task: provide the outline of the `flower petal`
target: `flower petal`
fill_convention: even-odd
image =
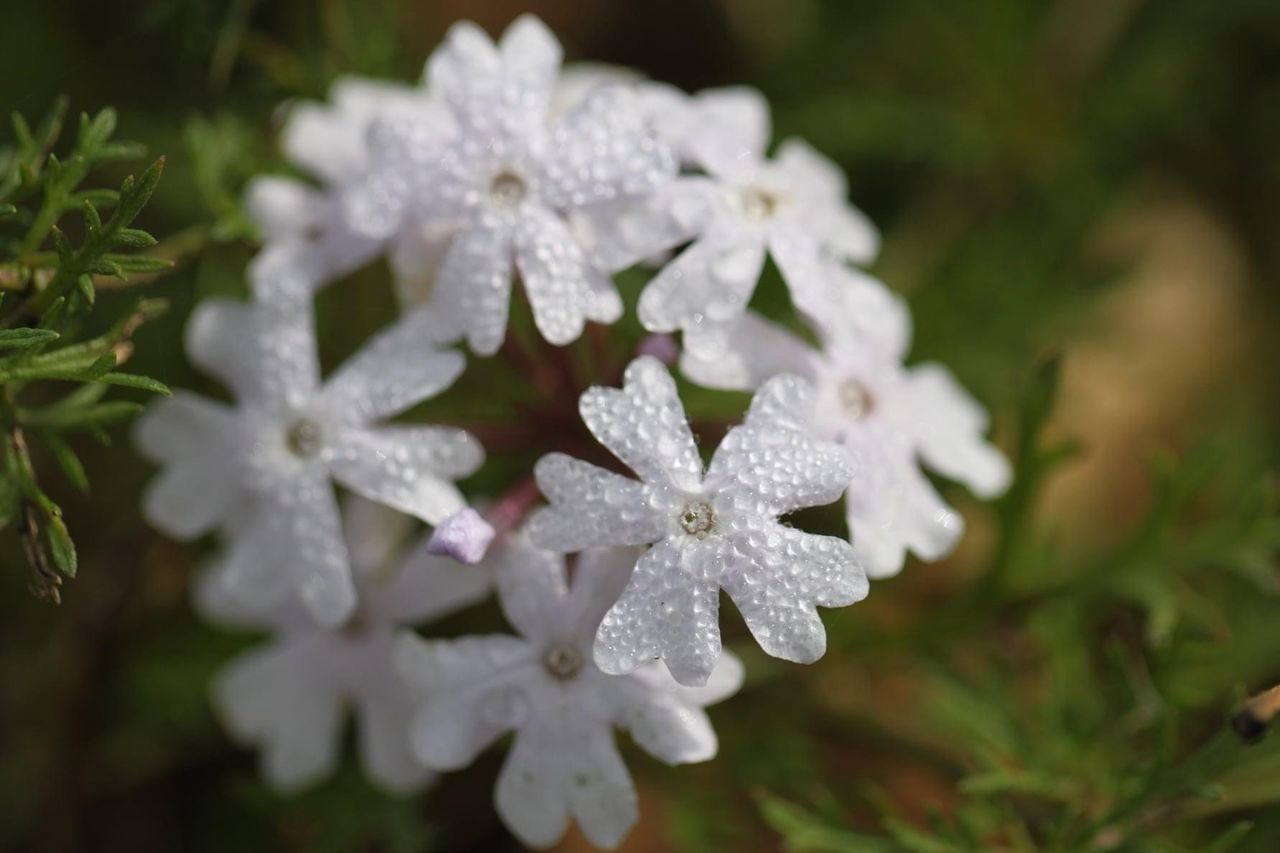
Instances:
[[[671,181],[643,198],[627,197],[573,210],[570,214],[574,232],[578,236],[596,268],[612,273],[634,266],[691,239],[704,230],[715,209],[714,195],[718,190],[709,180],[699,177],[683,177]]]
[[[361,763],[368,777],[390,793],[403,795],[415,792],[434,779],[436,775],[414,758],[409,734],[415,708],[413,691],[391,671],[381,673],[367,673],[361,677],[361,688],[356,697],[358,742]]]
[[[718,742],[708,717],[702,709],[679,694],[678,687],[666,673],[661,672],[669,685],[667,689],[656,689],[650,684],[623,677],[611,685],[611,700],[619,706],[616,711],[618,724],[629,730],[635,743],[650,754],[671,765],[694,763],[710,760],[717,752]],[[652,671],[652,667],[646,667],[636,672]]]
[[[929,467],[949,478],[965,483],[979,496],[988,498],[1002,494],[1008,487],[1013,475],[1008,460],[1000,451],[981,437],[990,423],[987,414],[972,396],[963,389],[948,370],[937,364],[924,364],[910,371],[908,382],[914,411],[917,415],[916,432],[921,456]]]
[[[427,642],[407,631],[397,638],[394,656],[395,669],[425,698],[413,720],[411,734],[414,756],[424,765],[439,770],[454,770],[468,765],[488,745],[506,731],[524,722],[528,708],[520,679],[537,668],[530,646],[520,639],[502,635],[465,637],[452,641]]]
[[[504,822],[521,841],[533,847],[550,847],[563,836],[570,814],[575,818],[590,843],[603,848],[615,848],[638,818],[638,798],[629,774],[617,750],[611,730],[604,727],[581,728],[560,717],[549,717],[521,730],[499,776],[495,792],[495,805]]]
[[[601,272],[592,267],[566,224],[547,209],[527,204],[515,227],[515,258],[539,331],[548,342],[558,345],[569,343],[579,337],[587,319],[611,324],[621,316],[623,305],[611,281]]]
[[[640,557],[627,586],[601,623],[594,644],[594,661],[603,672],[616,675],[625,674],[661,657],[674,678],[683,685],[705,685],[721,652],[718,618],[718,578],[730,556],[723,536],[706,540],[680,543],[665,539]]]
[[[720,582],[742,614],[753,635],[764,651],[777,658],[809,664],[825,654],[827,634],[814,606],[842,607],[863,599],[868,591],[867,579],[849,543],[836,537],[814,535],[770,521],[756,521],[746,530],[739,529],[734,536],[738,554],[747,557],[725,573]]]
[[[299,596],[314,620],[327,627],[336,627],[347,620],[355,606],[356,596],[346,544],[343,538],[339,510],[327,472],[322,468],[311,466],[298,471],[294,476],[280,481],[271,491],[263,493],[263,517],[276,528],[273,533],[273,554],[291,555],[287,567]]]
[[[817,372],[818,353],[803,340],[786,329],[753,312],[747,312],[728,327],[725,351],[721,357],[710,359],[700,357],[700,353],[686,349],[681,357],[680,368],[685,376],[701,385],[728,390],[753,390],[779,373],[790,373],[810,380]]]
[[[371,593],[370,606],[388,621],[403,624],[428,622],[485,599],[493,587],[492,573],[485,565],[469,566],[450,558],[431,555],[425,550],[429,535],[421,538],[387,581]]]
[[[312,310],[308,300],[282,298],[274,301],[249,303],[223,299],[206,299],[193,311],[186,330],[186,349],[193,362],[231,387],[241,400],[277,405],[308,397],[319,384],[319,366],[315,343]]]
[[[554,152],[544,163],[541,185],[543,198],[555,209],[563,210],[611,201],[620,198],[648,195],[675,176],[675,161],[667,146],[655,137],[640,107],[640,99],[632,89],[619,86],[606,86],[596,90],[553,127],[551,141]]]
[[[448,388],[465,369],[466,359],[458,351],[437,349],[434,344],[441,336],[440,323],[428,308],[410,314],[372,339],[331,377],[322,391],[322,398],[330,411],[347,423],[367,423],[392,417]]]
[[[261,230],[263,236],[269,241],[297,237],[309,228],[317,226],[322,219],[322,210],[326,200],[323,194],[300,180],[271,175],[257,176],[250,181],[245,190],[245,209],[247,214]]]
[[[911,340],[911,315],[906,302],[880,281],[864,273],[839,265],[829,265],[824,275],[827,288],[814,302],[800,307],[809,318],[829,355],[837,359],[854,349],[859,360],[864,360],[868,349],[882,359],[901,362],[906,356]]]
[[[492,567],[498,590],[499,602],[508,621],[519,633],[536,644],[548,640],[558,621],[556,617],[563,606],[568,591],[564,556],[532,546],[520,536],[508,537],[486,563]]]
[[[181,540],[191,540],[219,526],[245,496],[234,466],[198,457],[191,460],[172,463],[154,478],[145,489],[142,501],[142,513],[149,523],[170,537]]]
[[[709,467],[705,485],[709,491],[730,496],[738,508],[752,514],[777,516],[797,509],[830,503],[838,499],[853,476],[853,461],[845,450],[837,444],[816,439],[811,428],[815,400],[812,386],[796,376],[784,374],[768,381],[755,395],[744,423],[730,430],[716,451]]]
[[[803,140],[789,138],[780,145],[774,162],[787,176],[799,194],[805,198],[807,210],[806,224],[824,248],[851,262],[865,264],[873,261],[879,249],[880,237],[875,226],[861,211],[847,202],[848,186],[842,169]]]
[[[552,505],[535,511],[527,525],[528,536],[538,546],[565,553],[608,545],[640,545],[655,541],[664,535],[665,523],[658,512],[647,511],[647,492],[644,484],[560,453],[551,453],[539,460],[535,468],[537,483]]]
[[[712,175],[733,178],[741,175],[745,163],[758,163],[767,151],[771,133],[768,102],[758,90],[743,86],[703,90],[692,97],[687,114],[678,118],[684,127],[674,131],[698,164]]]
[[[219,674],[213,686],[213,698],[220,717],[235,738],[246,744],[258,746],[262,751],[261,766],[269,784],[281,791],[296,791],[329,775],[335,767],[339,752],[342,705],[336,693],[314,676],[315,661],[310,659],[310,650],[304,646],[275,644],[242,656]]]
[[[720,233],[712,233],[700,238],[661,270],[645,287],[638,305],[638,317],[648,331],[668,332],[678,330],[691,331],[706,323],[726,323],[745,311],[764,265],[764,246],[754,239]]]
[[[604,616],[618,599],[629,580],[636,563],[643,552],[637,548],[597,548],[581,553],[574,569],[573,580],[559,620],[560,627],[572,631],[572,639],[586,646],[591,643]]]
[[[329,464],[335,479],[359,494],[432,523],[437,523],[465,506],[465,501],[451,481],[473,473],[483,461],[483,450],[469,434],[457,429],[427,426],[388,426],[377,428],[342,428],[333,439],[334,455]]]
[[[182,390],[176,390],[172,397],[159,399],[151,403],[135,424],[133,432],[134,443],[147,458],[157,463],[198,461],[225,466],[229,448],[227,439],[236,429],[233,411],[222,403]]]
[[[491,355],[499,349],[505,336],[510,300],[513,243],[512,236],[507,227],[497,222],[486,220],[464,226],[455,238],[441,269],[432,303],[461,330],[465,330],[471,349],[480,355]]]
[[[643,356],[632,361],[625,370],[623,389],[595,387],[589,389],[580,397],[579,410],[584,422],[596,439],[633,470],[647,483],[658,485],[670,484],[687,491],[696,489],[701,481],[702,463],[673,379],[665,366],[655,358]]]

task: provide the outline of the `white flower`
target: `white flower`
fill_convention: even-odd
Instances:
[[[280,137],[285,156],[321,185],[279,176],[262,176],[251,181],[246,191],[245,208],[270,244],[289,244],[306,250],[294,252],[294,262],[308,268],[313,288],[362,266],[382,249],[382,244],[346,227],[338,199],[342,188],[358,180],[370,169],[367,139],[369,129],[377,120],[405,114],[424,124],[434,122],[442,134],[448,132],[448,118],[439,102],[429,98],[425,88],[357,77],[342,77],[332,85],[328,103],[304,102],[291,106]],[[403,256],[419,266],[432,248],[424,235],[421,240],[404,240],[392,257],[393,268],[401,269]]]
[[[818,404],[815,426],[820,434],[847,447],[858,462],[858,476],[847,482],[846,507],[853,547],[871,577],[886,577],[900,572],[908,549],[925,560],[936,560],[948,553],[963,534],[963,518],[944,503],[921,469],[921,463],[943,476],[962,482],[981,497],[992,497],[1006,490],[1012,475],[1006,458],[983,438],[989,423],[986,413],[940,364],[925,364],[907,369],[901,364],[910,343],[910,322],[906,307],[876,280],[844,270],[833,274],[838,285],[826,310],[813,312],[813,325],[822,340],[822,350],[815,350],[794,334],[758,316],[747,314],[731,330],[726,357],[705,360],[686,352],[681,370],[694,381],[717,388],[752,389],[780,370],[807,377],[816,387]]]
[[[164,532],[184,540],[220,527],[233,537],[229,570],[233,587],[246,599],[280,591],[280,580],[288,576],[317,620],[329,626],[343,624],[354,606],[355,597],[331,479],[367,497],[435,524],[465,504],[451,481],[475,471],[484,456],[478,444],[462,430],[430,426],[378,424],[448,387],[465,367],[462,354],[423,346],[425,317],[416,314],[383,332],[321,385],[310,300],[281,299],[249,303],[210,299],[196,309],[187,328],[187,348],[192,361],[227,384],[237,397],[234,407],[182,392],[153,406],[140,422],[135,436],[141,449],[166,468],[144,495],[144,515]]]
[[[567,586],[564,557],[532,548],[516,537],[498,546],[484,564],[493,567],[504,613],[522,636],[477,636],[433,643],[405,633],[395,653],[401,673],[422,688],[425,699],[413,722],[412,739],[415,755],[429,766],[443,771],[464,767],[505,731],[515,731],[515,740],[498,779],[494,801],[503,820],[523,843],[547,848],[561,838],[571,817],[596,846],[615,847],[638,818],[637,795],[614,741],[613,726],[628,729],[638,746],[670,765],[706,761],[716,755],[717,741],[703,707],[735,693],[742,681],[741,663],[726,654],[704,688],[681,687],[654,664],[626,676],[607,676],[591,663],[591,642],[601,618],[625,583],[637,553],[632,549],[588,551],[577,562],[572,586]]]
[[[710,357],[722,349],[725,327],[745,311],[769,253],[780,270],[798,306],[809,305],[831,258],[864,264],[874,257],[879,243],[875,227],[846,200],[847,184],[839,168],[799,139],[784,140],[773,159],[766,158],[770,134],[768,104],[757,91],[744,88],[710,90],[690,98],[667,87],[651,87],[647,94],[648,110],[658,118],[662,134],[688,163],[705,174],[677,179],[643,206],[616,207],[580,223],[598,263],[610,269],[624,268],[662,249],[694,241],[648,283],[637,308],[644,327],[657,332],[685,331],[685,345]]]
[[[397,557],[410,525],[408,517],[356,497],[344,503],[344,520],[360,604],[343,628],[329,629],[317,626],[295,598],[274,605],[240,600],[226,585],[235,581],[216,565],[202,577],[196,589],[196,606],[207,619],[231,628],[271,632],[271,640],[236,659],[215,678],[213,696],[218,715],[238,741],[261,750],[262,772],[273,788],[293,792],[326,777],[333,769],[340,753],[343,724],[349,707],[356,717],[359,755],[367,776],[388,791],[405,794],[426,784],[433,775],[411,756],[408,731],[416,695],[392,667],[393,634],[402,627],[430,621],[486,597],[492,578],[482,570],[426,554],[422,540],[405,557]]]
[[[536,465],[537,482],[552,505],[535,513],[528,528],[535,544],[565,553],[603,545],[653,545],[637,563],[631,582],[600,625],[594,658],[604,672],[624,673],[659,657],[682,684],[703,684],[721,652],[718,618],[719,589],[726,589],[761,647],[771,655],[799,662],[813,662],[825,652],[825,631],[814,606],[845,606],[865,597],[868,585],[848,543],[838,538],[812,535],[779,523],[778,517],[797,509],[836,501],[854,473],[844,450],[809,436],[814,398],[808,384],[793,376],[778,376],[765,384],[754,399],[744,423],[728,432],[705,472],[670,375],[656,359],[641,356],[628,366],[623,390],[592,388],[583,394],[579,409],[594,437],[641,477],[639,482],[562,454],[549,454]]]
[[[289,244],[304,251],[295,251],[292,262],[309,271],[308,281],[315,288],[358,268],[387,248],[398,297],[406,307],[425,303],[453,234],[453,224],[444,221],[401,230],[389,247],[348,227],[339,202],[344,189],[359,182],[371,170],[368,136],[375,123],[403,117],[434,130],[443,140],[455,132],[442,100],[423,85],[411,85],[346,75],[335,82],[325,103],[303,102],[290,105],[281,134],[281,146],[288,159],[306,173],[315,183],[274,175],[255,177],[246,189],[245,208],[270,245]],[[563,69],[551,106],[551,115],[563,114],[600,86],[634,82],[636,73],[603,65],[580,64]]]
[[[551,343],[564,344],[577,338],[588,319],[609,324],[619,318],[623,306],[610,278],[590,263],[565,215],[607,201],[645,197],[672,175],[675,166],[667,149],[654,138],[634,92],[622,86],[596,87],[561,119],[550,117],[561,56],[559,44],[538,20],[526,15],[512,24],[497,46],[473,24],[457,24],[427,65],[430,87],[446,102],[457,129],[443,137],[435,126],[399,117],[376,124],[370,138],[373,170],[343,196],[349,227],[373,239],[391,239],[407,230],[447,227],[454,233],[434,286],[433,302],[449,315],[477,353],[492,354],[505,336],[513,266],[520,275],[540,333]]]

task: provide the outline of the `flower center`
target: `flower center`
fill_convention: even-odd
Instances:
[[[741,191],[739,200],[743,216],[749,221],[756,222],[763,222],[776,214],[781,200],[776,194],[759,187],[749,187]]]
[[[286,433],[286,445],[291,453],[300,458],[305,459],[314,458],[324,447],[324,438],[320,425],[314,421],[304,418],[296,421],[289,427]]]
[[[513,208],[520,204],[527,194],[527,187],[520,175],[508,170],[503,170],[494,176],[490,184],[489,191],[490,198],[494,205],[506,209]]]
[[[567,681],[577,676],[582,669],[585,662],[582,653],[576,648],[570,645],[561,645],[552,648],[546,654],[544,660],[544,666],[551,675],[558,680]]]
[[[840,386],[839,395],[841,403],[846,413],[855,420],[861,420],[870,415],[875,409],[875,400],[867,387],[861,382],[855,379],[848,379]]]
[[[684,506],[679,515],[679,522],[682,529],[688,534],[701,539],[714,532],[716,527],[716,518],[715,513],[711,505],[705,501],[699,500],[694,500]]]

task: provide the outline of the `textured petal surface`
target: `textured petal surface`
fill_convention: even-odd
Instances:
[[[593,387],[582,395],[579,408],[584,422],[599,441],[648,483],[673,485],[680,489],[691,490],[697,487],[701,478],[702,464],[673,380],[661,362],[651,357],[640,357],[631,362],[626,369],[623,389]]]
[[[443,264],[432,304],[464,329],[471,348],[479,355],[490,355],[497,351],[504,339],[509,308],[513,257],[512,236],[503,225],[494,220],[465,226],[455,238]]]
[[[608,674],[625,674],[660,657],[676,680],[685,685],[703,685],[709,677],[721,652],[718,618],[719,577],[731,555],[722,536],[700,541],[691,539],[681,543],[666,539],[641,556],[625,589],[600,625],[593,648],[596,666]]]
[[[608,545],[640,545],[655,541],[665,534],[666,521],[660,513],[650,508],[645,484],[559,453],[552,453],[539,460],[535,469],[538,485],[552,505],[535,511],[528,524],[529,536],[538,546],[565,553]]]
[[[341,430],[334,438],[330,467],[337,480],[362,495],[435,524],[465,506],[465,501],[451,481],[474,472],[483,461],[483,452],[478,443],[464,431],[441,427],[417,426],[389,426],[373,429],[351,427]]]
[[[545,162],[542,178],[545,183],[542,196],[554,207],[561,210],[610,201],[621,197],[647,195],[675,176],[675,161],[666,145],[658,140],[648,126],[637,96],[632,90],[618,85],[598,88],[553,128],[551,140],[556,153]]]
[[[574,341],[581,333],[587,319],[609,324],[621,316],[623,306],[612,284],[604,274],[592,267],[568,227],[560,218],[543,208],[527,204],[515,227],[515,260],[540,333],[550,343],[561,345]]]
[[[457,351],[436,349],[433,338],[438,336],[439,322],[424,309],[408,316],[372,339],[329,380],[321,394],[326,405],[334,415],[349,423],[367,423],[396,415],[425,399],[432,397],[451,385],[465,368],[465,358]]]
[[[866,575],[856,559],[851,544],[839,538],[813,535],[774,522],[757,520],[741,526],[732,534],[739,558],[721,581],[762,649],[773,656],[801,663],[811,663],[825,654],[826,632],[814,606],[843,607],[865,598],[868,590]]]
[[[594,265],[604,271],[615,272],[648,260],[700,234],[715,210],[714,193],[718,191],[711,182],[703,178],[687,177],[673,180],[658,188],[651,194],[639,198],[629,197],[584,207],[572,213],[573,227]]]
[[[715,453],[707,475],[706,486],[709,492],[727,494],[739,510],[758,515],[776,516],[801,508],[826,504],[837,500],[853,476],[853,464],[847,452],[837,444],[816,440],[811,425],[814,407],[812,385],[795,376],[783,375],[768,381],[755,396],[744,423],[730,430]]]
[[[723,324],[736,318],[744,312],[763,268],[765,252],[763,244],[754,238],[712,233],[699,239],[668,264],[647,284],[638,304],[638,317],[647,330],[663,332],[696,330],[702,324]]]
[[[986,412],[959,384],[949,371],[937,364],[926,364],[911,370],[908,379],[912,401],[917,418],[915,425],[920,454],[929,467],[947,477],[963,482],[981,497],[994,497],[1008,489],[1012,474],[1008,461],[1000,451],[982,438],[989,424]]]

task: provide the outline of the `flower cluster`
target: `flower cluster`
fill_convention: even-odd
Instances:
[[[721,648],[719,600],[724,589],[764,653],[807,664],[823,656],[827,638],[817,607],[846,607],[868,594],[868,579],[897,573],[907,550],[934,560],[954,546],[963,526],[921,470],[921,463],[988,496],[1007,486],[1009,465],[983,438],[987,416],[939,365],[904,367],[910,324],[904,303],[854,265],[873,260],[879,236],[846,198],[838,168],[799,140],[770,148],[768,107],[760,94],[741,88],[687,95],[619,70],[561,68],[561,46],[536,18],[522,17],[495,43],[474,25],[458,24],[430,60],[421,87],[340,80],[329,104],[295,106],[284,132],[285,151],[313,181],[259,177],[246,201],[267,242],[250,269],[250,302],[206,301],[191,318],[186,346],[193,360],[232,389],[234,406],[183,393],[154,407],[139,426],[138,444],[165,469],[146,495],[144,512],[162,531],[183,539],[216,531],[226,546],[196,588],[198,608],[212,620],[271,633],[270,644],[235,662],[216,682],[216,705],[233,735],[262,751],[265,776],[283,790],[315,782],[334,766],[345,705],[357,714],[361,757],[371,779],[397,792],[467,764],[506,731],[516,735],[494,793],[500,817],[528,845],[552,845],[573,818],[596,845],[616,845],[637,818],[636,793],[614,743],[613,728],[624,728],[645,751],[670,764],[710,760],[717,742],[703,707],[737,691],[743,667]],[[570,387],[547,404],[571,409],[632,477],[561,452],[546,452],[529,478],[472,506],[455,484],[483,465],[481,444],[464,429],[393,420],[461,379],[469,358],[499,353],[538,373],[591,324],[612,325],[625,311],[613,274],[634,266],[658,268],[635,300],[640,325],[659,336],[640,343],[602,334],[591,341],[599,385]],[[320,376],[311,299],[317,290],[379,256],[391,263],[402,315],[327,379]],[[755,392],[743,422],[729,429],[705,466],[668,365],[698,384]],[[425,640],[408,629],[486,596],[492,584],[516,635]],[[747,308],[770,256],[818,346]],[[839,501],[844,495],[849,537],[810,534],[787,524],[788,513]],[[543,348],[508,347],[513,281],[518,280]],[[567,447],[560,429],[527,421],[523,446],[544,451]],[[407,552],[398,546],[415,518],[435,528]],[[340,503],[334,484],[354,494]]]

